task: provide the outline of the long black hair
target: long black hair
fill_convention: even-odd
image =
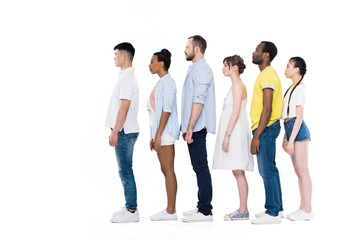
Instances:
[[[296,88],[301,82],[303,79],[304,75],[305,75],[307,70],[306,67],[306,63],[303,58],[299,57],[293,57],[288,61],[290,61],[294,64],[294,68],[299,68],[301,77],[300,81],[296,84],[292,90],[291,90],[288,102],[287,112],[287,116],[289,115],[290,105],[290,100],[293,92]],[[290,86],[287,90],[284,95],[284,99],[291,87],[292,86]]]

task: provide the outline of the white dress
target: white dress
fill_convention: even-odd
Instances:
[[[232,91],[230,90],[228,94],[224,100],[223,108],[218,128],[214,152],[213,162],[212,169],[221,169],[234,170],[239,169],[249,171],[253,171],[254,165],[253,157],[250,152],[251,136],[250,126],[248,120],[247,113],[246,109],[247,99],[243,100],[241,104],[241,108],[239,117],[231,134],[229,141],[229,151],[225,153],[222,149],[222,144],[224,137],[226,129],[227,130],[230,119],[233,109],[233,100]]]

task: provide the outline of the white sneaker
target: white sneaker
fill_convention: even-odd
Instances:
[[[263,212],[256,213],[255,216],[257,218],[259,218],[265,215],[266,214],[264,210]],[[281,217],[279,218],[284,218],[284,212],[283,211],[279,211],[279,215],[277,215]]]
[[[251,221],[252,224],[277,224],[281,223],[281,219],[279,215],[275,217],[271,216],[267,214],[265,214],[256,219]]]
[[[198,212],[198,209],[196,208],[194,209],[183,212],[183,216],[187,216],[192,215]]]
[[[183,218],[182,219],[183,222],[204,222],[213,221],[213,216],[211,215],[205,215],[199,212],[197,212],[191,215],[188,215]]]
[[[305,221],[313,219],[313,214],[312,212],[308,213],[307,213],[302,210],[299,210],[295,212],[288,217],[290,220],[295,221]]]
[[[113,211],[112,217],[114,217],[121,214],[126,213],[124,212],[128,211],[126,207],[122,207],[122,209],[118,211],[114,212]]]
[[[296,211],[285,215],[285,218],[289,219],[292,215],[296,214],[301,210],[298,210]]]
[[[150,216],[150,219],[153,221],[164,221],[173,220],[177,220],[177,214],[175,213],[171,214],[167,213],[166,209],[160,212]]]
[[[123,209],[118,212],[114,212],[119,214],[112,217],[110,221],[113,223],[121,223],[138,222],[139,220],[139,211],[137,210],[133,213],[129,212],[125,207],[125,211],[123,211]]]

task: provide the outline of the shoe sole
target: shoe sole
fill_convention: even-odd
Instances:
[[[263,214],[255,214],[255,218],[259,218],[263,216]],[[284,219],[284,215],[280,215],[279,213],[281,219]],[[286,218],[288,218],[287,216]]]
[[[110,219],[111,223],[126,223],[139,222],[139,220],[123,221],[120,222],[112,221]]]
[[[238,221],[245,220],[249,220],[249,218],[225,218],[224,216],[224,220],[227,221]]]
[[[176,221],[179,219],[175,218],[177,219],[152,219],[150,218],[151,221]]]
[[[181,221],[185,223],[189,223],[204,222],[213,222],[213,220],[183,220]]]
[[[252,221],[252,224],[257,225],[264,225],[277,224],[281,224],[281,222],[277,222],[265,223],[253,223]]]

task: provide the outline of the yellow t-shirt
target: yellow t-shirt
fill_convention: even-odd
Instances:
[[[270,66],[268,66],[259,74],[256,80],[253,92],[253,96],[251,106],[250,115],[252,123],[251,129],[253,130],[257,129],[260,119],[261,114],[263,109],[263,89],[270,88],[274,90],[273,95],[272,108],[272,112],[267,126],[271,125],[275,122],[280,119],[282,112],[283,105],[282,94],[282,89],[280,80],[274,68]]]

